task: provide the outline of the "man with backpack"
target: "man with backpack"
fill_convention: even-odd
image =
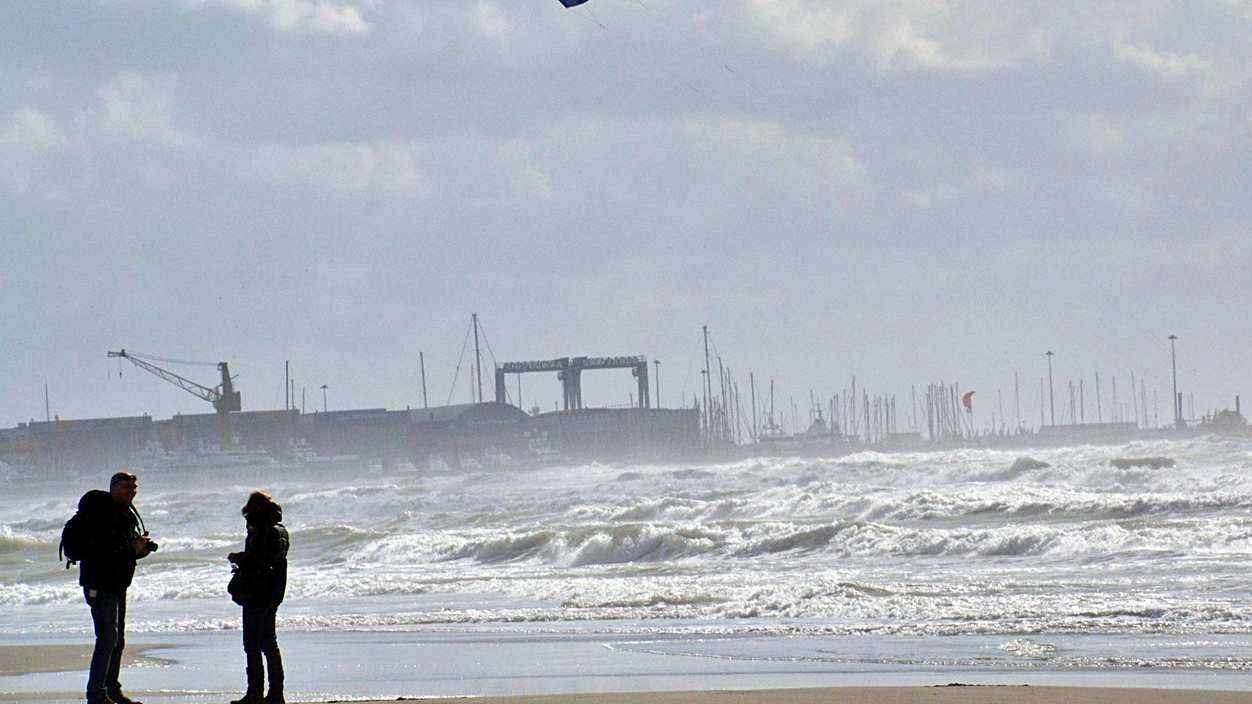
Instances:
[[[157,544],[151,540],[133,503],[138,488],[137,477],[129,472],[118,472],[111,477],[109,491],[90,490],[80,500],[77,513],[67,524],[61,540],[68,556],[79,563],[81,585],[92,616],[95,638],[86,691],[87,704],[140,704],[122,693],[119,678],[121,659],[125,643],[126,590],[130,586],[138,560],[157,550]]]

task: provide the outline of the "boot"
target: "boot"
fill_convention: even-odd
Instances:
[[[281,653],[277,648],[271,652],[266,654],[266,661],[268,672],[269,689],[264,699],[265,704],[285,704],[284,693],[284,671]]]
[[[232,700],[231,704],[264,704],[263,694],[265,674],[261,662],[262,657],[260,653],[248,653],[246,670],[247,682],[247,690],[239,700]]]

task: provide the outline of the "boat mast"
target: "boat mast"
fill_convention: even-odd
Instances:
[[[755,443],[758,439],[758,434],[757,405],[755,393],[754,373],[750,372],[750,398],[752,406],[752,417],[753,429],[751,435],[751,440]]]
[[[999,406],[1000,426],[1000,432],[1003,433],[1005,426],[1005,415],[1001,389],[997,388],[997,394]],[[994,430],[994,420],[992,425]]]
[[[1097,409],[1097,423],[1102,423],[1102,408],[1099,375],[1098,370],[1095,374],[1095,389]]]
[[[419,359],[421,375],[423,398],[423,407],[429,409],[427,395],[427,384],[424,363],[424,352],[419,351]]]
[[[706,420],[706,431],[710,441],[712,438],[712,418],[710,404],[712,399],[710,371],[710,360],[708,344],[708,329],[706,324],[702,326],[705,362],[704,375],[704,412]]]
[[[1137,384],[1133,370],[1130,373],[1131,382],[1130,389],[1132,400],[1132,404],[1136,426],[1142,428],[1139,408],[1139,400],[1137,390]]]
[[[914,383],[911,387],[912,408],[911,425],[911,429],[914,433],[919,431],[917,412],[917,403],[916,386]]]
[[[472,313],[472,320],[474,331],[476,366],[477,388],[477,402],[482,403],[481,357],[479,342],[479,330],[477,313]]]
[[[774,392],[775,387],[774,383],[774,379],[771,378],[770,383],[770,404],[769,421],[771,432],[776,433],[777,431],[774,418],[775,407],[774,404],[775,397]]]
[[[1015,370],[1014,377],[1015,399],[1016,410],[1015,411],[1017,427],[1018,431],[1022,430],[1020,397],[1020,391],[1018,374]]]

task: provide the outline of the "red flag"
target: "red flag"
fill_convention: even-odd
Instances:
[[[972,396],[974,395],[975,391],[969,391],[963,395],[962,402],[967,412],[972,412]]]

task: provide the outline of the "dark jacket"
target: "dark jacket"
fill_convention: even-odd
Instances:
[[[120,592],[129,587],[133,578],[137,560],[133,547],[133,540],[142,535],[142,522],[133,506],[116,502],[106,490],[90,490],[80,499],[78,510],[88,517],[92,529],[87,539],[86,554],[79,563],[80,571],[79,583],[84,587],[101,591]]]
[[[287,577],[287,555],[290,543],[288,531],[282,524],[282,510],[278,504],[270,504],[250,512],[247,517],[247,533],[244,552],[232,554],[231,561],[237,564],[252,586],[248,591],[255,596],[246,603],[247,607],[277,606],[284,600]]]

